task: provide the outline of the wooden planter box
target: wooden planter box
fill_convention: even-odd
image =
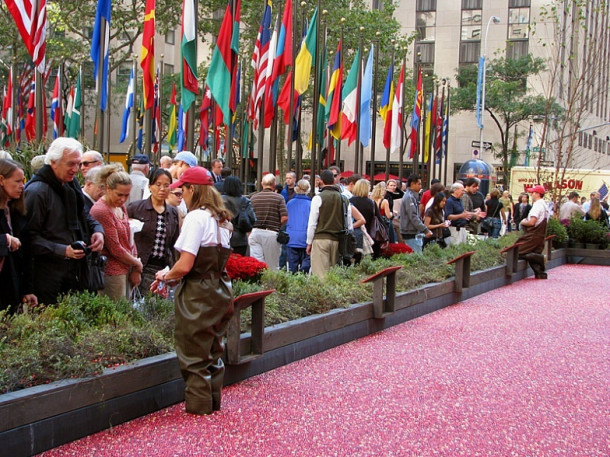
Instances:
[[[174,352],[169,353],[104,371],[102,375],[92,378],[62,381],[0,395],[0,440],[2,447],[0,454],[14,457],[32,455],[183,401],[183,384]],[[506,265],[470,274],[467,287],[457,287],[455,278],[395,295],[390,312],[383,312],[381,318],[371,302],[356,304],[344,309],[336,309],[322,315],[315,315],[264,329],[262,353],[247,363],[226,366],[225,384],[231,384],[401,323],[524,278],[531,274],[524,261],[518,261],[509,274]],[[546,267],[550,269],[568,262],[601,265],[610,265],[610,251],[562,249],[554,252]],[[239,343],[242,353],[247,354],[253,346],[250,334],[242,334]]]

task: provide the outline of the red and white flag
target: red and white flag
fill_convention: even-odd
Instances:
[[[400,149],[402,130],[402,111],[404,87],[404,65],[402,65],[394,97],[392,107],[390,151],[392,153]]]
[[[46,0],[5,0],[8,9],[15,22],[20,34],[35,65],[40,72],[44,73],[46,68],[45,63],[46,34],[47,28]]]
[[[12,70],[12,66],[9,70],[7,86],[5,88],[5,92],[3,100],[2,109],[2,123],[4,127],[6,137],[10,136],[13,132],[13,91]]]

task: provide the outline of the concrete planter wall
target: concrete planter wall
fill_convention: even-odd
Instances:
[[[15,456],[32,455],[166,407],[183,400],[183,382],[181,378],[175,354],[169,353],[105,371],[100,377],[63,381],[0,395],[0,455]],[[356,304],[344,309],[337,309],[325,314],[312,316],[264,329],[264,355],[246,364],[226,366],[225,384],[231,384],[423,315],[524,278],[531,274],[524,261],[519,261],[515,273],[507,276],[507,267],[501,266],[471,274],[469,287],[457,293],[454,279],[395,295],[394,311],[379,319],[374,318],[373,302]],[[553,252],[552,259],[546,264],[549,269],[568,262],[610,265],[610,251],[562,249]],[[242,334],[240,344],[244,349],[250,347],[250,334]]]

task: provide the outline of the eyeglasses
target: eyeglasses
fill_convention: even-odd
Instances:
[[[80,163],[80,166],[83,167],[87,167],[93,164],[100,163],[102,162],[95,160],[97,161],[84,161]]]
[[[160,189],[162,188],[164,189],[168,189],[170,186],[170,184],[156,183],[155,182],[154,186]]]
[[[179,198],[182,198],[183,194],[182,192],[171,192],[172,195],[174,195]]]

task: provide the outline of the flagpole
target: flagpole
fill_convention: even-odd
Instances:
[[[108,84],[108,91],[107,93],[108,101],[105,114],[107,118],[105,125],[105,130],[104,130],[106,137],[105,145],[107,149],[108,162],[110,162],[110,144],[111,110],[111,102],[112,84]]]
[[[419,175],[419,139],[421,120],[422,116],[420,114],[420,119],[418,119],[417,124],[417,132],[415,138],[415,145],[411,145],[411,148],[415,147],[414,151],[413,160],[413,174]],[[419,98],[419,90],[418,85],[419,77],[421,70],[421,54],[419,51],[417,54],[418,63],[417,61],[417,71],[414,79],[416,88],[415,105],[416,105]],[[422,102],[425,98],[423,95],[423,83],[422,86]]]
[[[344,68],[344,57],[345,53],[344,42],[344,24],[347,18],[343,17],[340,20],[341,24],[340,33],[341,51],[340,62],[340,68]],[[342,134],[341,129],[339,129],[339,138],[337,142],[336,157],[336,166],[341,167],[341,156]],[[339,102],[341,108],[340,111],[339,118],[336,122],[341,122],[342,114],[342,99]],[[338,83],[338,87],[341,88],[344,82],[341,79]]]
[[[447,130],[447,139],[446,137],[447,142],[445,144],[445,138],[442,137],[441,144],[441,151],[443,151],[444,146],[444,156],[443,158],[445,162],[444,165],[444,182],[447,183],[448,161],[448,128]],[[446,99],[447,107],[445,115],[448,123],[449,114],[450,102],[450,81],[448,81],[447,88],[447,101]],[[442,129],[444,129],[444,118],[443,125]]]
[[[188,113],[187,118],[186,146],[186,149],[189,151],[194,152],[194,138],[195,116],[195,103],[193,102],[189,108],[188,112],[184,113],[185,115]],[[193,19],[195,27],[195,30],[197,30],[198,22],[198,0],[193,0],[194,12],[194,17]],[[196,50],[198,47],[198,43],[196,39],[195,42]]]
[[[158,150],[154,157],[155,164],[159,164],[161,154],[163,133],[162,110],[163,112],[162,96],[163,92],[162,91],[164,75],[164,54],[160,54],[160,59],[161,57],[160,64],[159,74],[158,95],[159,116],[158,123],[159,128],[158,137],[158,141],[159,145]]]
[[[102,96],[103,89],[102,84],[104,83],[103,78],[104,59],[106,48],[105,49],[106,35],[106,19],[102,16],[100,16],[100,42],[98,58],[98,71],[96,76],[98,84],[97,91],[97,98],[96,119],[97,125],[96,140],[93,147],[98,149],[104,155],[104,113],[101,108]],[[106,162],[109,162],[109,157],[106,155]],[[83,80],[81,78],[81,84],[83,84]]]
[[[133,82],[134,86],[133,91],[133,104],[130,122],[131,122],[132,138],[133,149],[131,155],[128,154],[129,158],[136,154],[137,144],[137,122],[136,117],[137,98],[138,91],[137,90],[137,55],[133,54],[132,70],[134,77]]]
[[[428,149],[429,153],[428,160],[428,177],[426,185],[427,185],[428,189],[435,173],[435,161],[436,129],[436,125],[433,126],[431,121],[428,141]],[[439,82],[433,74],[433,85],[432,96],[433,94],[432,110],[434,110],[434,101],[436,100],[438,104],[438,88]],[[431,110],[429,114],[433,118],[430,120],[435,119],[438,112],[438,106],[434,117]],[[432,134],[433,130],[434,126],[434,135]]]
[[[317,120],[319,103],[320,89],[319,72],[317,67],[320,63],[321,50],[320,41],[320,28],[317,23],[315,27],[316,33],[316,53],[315,51],[313,66],[315,70],[314,75],[314,85],[312,109],[312,129],[311,133],[312,137],[312,145],[310,163],[311,174],[315,176],[318,166],[317,135]],[[318,11],[320,11],[321,1],[318,0],[317,5]],[[314,185],[311,189],[311,195],[313,196],[315,192]],[[321,15],[325,16],[327,14],[327,10],[323,10]],[[316,20],[319,21],[319,16],[316,15]]]
[[[375,33],[377,38],[374,41],[375,48],[377,51],[375,54],[375,59],[373,81],[373,89],[372,112],[372,132],[370,155],[370,176],[373,177],[375,168],[376,142],[377,109],[377,87],[378,65],[380,51],[379,46],[379,37],[381,34],[379,31]]]
[[[292,19],[291,17],[292,25],[292,34],[291,38],[292,42],[292,55],[291,70],[292,74],[289,104],[288,144],[286,156],[286,171],[292,170],[292,145],[294,113],[295,109],[294,98],[294,81],[296,50],[297,46],[295,39],[297,35],[298,19],[298,3],[293,4]],[[296,167],[296,162],[295,167],[298,179],[301,177],[301,172],[300,168]]]
[[[301,139],[302,115],[302,98],[298,115],[297,124],[297,133],[295,143],[295,156],[297,175],[298,176],[302,175],[303,168],[302,164],[303,154]],[[301,5],[302,9],[301,32],[300,36],[303,36],[305,32],[306,12],[305,7],[307,3],[302,0]],[[295,98],[294,97],[296,71],[295,64],[293,64],[292,90],[291,99]],[[293,62],[296,62],[296,56],[295,47],[293,47]],[[312,180],[315,176],[310,167],[310,173]],[[292,124],[293,120],[291,118],[291,137],[292,135]],[[297,34],[293,30],[293,36]],[[294,118],[294,111],[292,115]]]
[[[232,161],[233,150],[232,146],[233,142],[233,136],[232,132],[233,122],[233,112],[231,108],[232,101],[230,99],[229,104],[229,121],[230,125],[228,127],[225,142],[225,162],[224,166],[232,168]],[[234,70],[237,64],[237,57],[231,50],[231,59],[229,71],[231,78],[231,82],[230,87],[233,87]],[[229,0],[231,13],[231,16],[234,20],[236,9],[236,2],[233,0]],[[233,26],[232,28],[232,36],[233,34]],[[235,89],[239,91],[239,88]],[[230,88],[230,94],[232,92]]]
[[[84,93],[82,90],[84,86],[83,81],[83,70],[82,63],[79,67],[79,75],[81,83],[81,91],[80,96],[81,100],[80,117],[80,132],[81,138],[85,139],[85,132],[84,128],[85,124],[85,98]]]
[[[404,147],[405,127],[404,116],[405,106],[404,85],[404,79],[403,81],[403,87],[401,88],[402,98],[401,104],[400,117],[399,121],[401,128],[400,139],[399,162],[399,178],[402,184],[403,174],[403,161]],[[406,53],[403,57],[403,61],[402,65],[404,69],[406,66]],[[403,51],[406,52],[406,50]]]
[[[391,141],[391,135],[390,138],[389,145],[386,149],[385,174],[386,182],[389,178],[390,161],[391,149],[392,146]],[[392,40],[392,47],[390,68],[394,71],[395,49],[395,40]],[[393,103],[393,97],[390,97],[389,102],[389,106],[392,107]],[[387,116],[391,113],[386,112],[386,119],[385,123],[388,123]],[[371,178],[371,183],[374,184],[373,175],[372,173]],[[392,81],[390,87],[392,87],[394,75],[392,73]],[[385,124],[384,126],[384,137],[385,135]],[[391,116],[389,122],[391,123],[392,119]],[[392,95],[391,90],[390,91],[390,95]]]
[[[36,123],[36,141],[39,146],[42,140],[43,128],[43,117],[46,113],[45,112],[45,108],[43,105],[43,94],[42,90],[43,80],[43,76],[37,68],[35,71],[35,95]]]

